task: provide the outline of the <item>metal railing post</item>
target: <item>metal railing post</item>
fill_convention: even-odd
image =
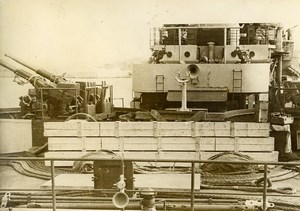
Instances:
[[[78,101],[77,103],[78,92],[77,91],[79,90],[75,89],[75,100],[76,112],[77,115],[78,111]],[[87,103],[87,101],[83,102],[86,103]]]
[[[165,199],[163,202],[163,207],[164,211],[167,211],[167,204],[165,203],[167,203]]]
[[[125,178],[125,168],[124,161],[125,160],[121,159],[121,174],[124,175]]]
[[[191,164],[191,169],[192,167],[191,172],[191,211],[194,211],[194,187],[195,171],[195,164],[193,161]]]
[[[56,211],[56,200],[55,185],[55,175],[54,164],[54,160],[49,161],[51,162],[51,177],[52,185],[51,183],[52,193],[52,199],[53,211]]]
[[[263,194],[263,211],[266,211],[267,209],[267,164],[264,164],[264,179]]]
[[[42,116],[42,120],[44,120],[44,111],[43,106],[44,108],[44,104],[43,101],[44,103],[43,98],[43,87],[41,90],[41,104],[42,104],[41,108]]]
[[[122,105],[121,105],[123,109],[125,106],[124,98],[113,98],[114,102],[116,100],[120,100]]]

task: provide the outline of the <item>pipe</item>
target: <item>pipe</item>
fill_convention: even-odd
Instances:
[[[41,76],[47,79],[56,84],[63,83],[68,83],[67,80],[62,77],[55,76],[55,75],[45,70],[42,70],[37,68],[18,58],[16,58],[10,55],[6,54],[5,55],[5,56],[24,66],[32,70]]]
[[[187,79],[180,79],[179,76],[174,78],[180,83],[182,83],[182,92],[181,105],[181,109],[180,107],[179,111],[190,111],[187,107],[187,83],[190,81],[191,77],[189,76],[188,75]]]
[[[282,45],[283,47],[282,32],[283,32],[282,27],[278,27],[277,32],[276,43],[276,47],[275,51],[277,58],[278,61],[278,65],[276,75],[276,79],[277,85],[278,87],[282,87],[282,80],[283,62],[283,57],[284,51]],[[281,111],[279,112],[283,112],[284,107],[283,96],[283,91],[279,91],[278,94]]]
[[[283,56],[279,51],[278,59],[278,63],[276,75],[276,80],[278,87],[282,87],[282,79],[283,63]]]
[[[233,211],[231,210],[238,211],[242,211],[246,210],[259,211],[260,209],[256,207],[253,206],[253,207],[242,205],[225,205],[223,204],[219,205],[213,204],[209,204],[211,205],[195,205],[194,208],[195,211]],[[168,206],[167,204],[167,210],[191,210],[191,207],[183,205],[175,206]]]
[[[116,209],[112,203],[104,203],[84,204],[82,203],[78,204],[59,203],[56,208],[63,209],[110,209],[114,210]],[[237,211],[241,211],[246,210],[246,206],[237,204],[233,205],[221,204],[217,205],[215,204],[211,204],[209,205],[195,205],[194,210],[199,211],[230,211],[234,210]],[[16,207],[18,208],[52,208],[52,204],[50,203],[30,203],[32,204],[24,205],[20,205]],[[166,204],[167,211],[168,210],[191,210],[191,206],[184,204]],[[130,204],[125,208],[128,210],[141,210],[140,204],[138,203],[134,203],[136,204]],[[261,210],[259,208],[247,206],[247,210],[257,211]],[[164,208],[163,204],[158,204],[160,205],[156,205],[156,209],[159,210],[163,210]]]
[[[214,44],[216,43],[212,42],[208,42],[207,45],[208,43],[208,63],[214,63]]]
[[[81,202],[86,201],[97,202],[101,201],[102,202],[107,201],[111,202],[111,197],[95,197],[77,196],[73,197],[69,196],[57,196],[60,194],[56,193],[57,197],[56,196],[57,201],[67,201],[71,203],[73,203],[73,201]],[[25,201],[32,200],[36,201],[37,200],[43,201],[52,200],[52,196],[50,195],[33,195],[29,194],[23,195],[17,195],[13,192],[10,197],[10,200],[23,200]],[[194,201],[198,203],[228,203],[237,203],[240,202],[236,199],[221,199],[207,198],[209,199],[201,198],[195,198]],[[185,198],[157,198],[158,203],[159,202],[163,201],[174,202],[184,202],[189,203],[191,199]],[[143,199],[141,198],[130,198],[130,202],[139,202]]]
[[[79,203],[88,201],[91,202],[103,202],[105,201],[110,202],[112,198],[108,197],[96,197],[76,196],[75,197],[69,196],[59,196],[59,193],[57,193],[56,200],[60,202],[63,201],[67,202],[72,203],[75,201]],[[10,197],[11,202],[12,201],[17,200],[21,200],[25,202],[29,200],[38,201],[47,201],[52,200],[52,196],[50,195],[31,195],[32,193],[24,195],[16,195],[16,193],[12,193]],[[217,199],[211,198],[207,199],[201,198],[203,199],[195,198],[194,201],[198,203],[215,203],[213,204],[220,203],[237,203],[240,201],[236,199]],[[191,199],[185,198],[156,198],[158,202],[164,201],[173,202],[184,202],[189,203]],[[139,202],[143,199],[141,198],[130,198],[130,202]]]
[[[183,111],[188,111],[187,104],[187,83],[185,82],[183,83],[182,94],[182,106],[180,110]]]
[[[282,39],[283,40],[282,36],[283,34],[283,30],[281,26],[279,28],[278,26],[276,37],[276,47],[275,51],[278,52],[283,52],[283,46],[282,48],[283,43]]]

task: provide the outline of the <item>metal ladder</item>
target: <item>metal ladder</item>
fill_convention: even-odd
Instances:
[[[164,92],[164,75],[156,75],[156,92]]]
[[[242,92],[242,70],[237,70],[233,69],[233,92]]]

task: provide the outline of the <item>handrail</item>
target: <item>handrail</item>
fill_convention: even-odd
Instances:
[[[159,158],[155,159],[143,158],[134,159],[130,158],[123,158],[119,157],[113,158],[74,158],[69,158],[53,157],[49,158],[41,157],[8,157],[0,156],[0,160],[37,160],[52,161],[50,160],[57,161],[107,161],[111,160],[118,161],[123,161],[144,162],[169,162],[190,163],[213,163],[234,164],[250,164],[265,165],[263,164],[272,165],[300,165],[300,161],[296,162],[286,162],[264,161],[228,161],[212,160],[190,159],[163,159]]]
[[[52,202],[52,207],[53,211],[56,211],[56,190],[77,190],[76,188],[68,189],[55,189],[55,173],[54,162],[59,160],[64,161],[110,161],[108,160],[120,161],[122,166],[121,168],[124,168],[124,161],[141,162],[172,162],[187,163],[191,163],[191,183],[190,196],[191,210],[194,211],[195,195],[194,185],[195,183],[195,163],[206,163],[239,164],[255,164],[264,166],[263,186],[263,190],[262,199],[263,204],[262,210],[265,211],[268,209],[267,204],[267,196],[285,196],[287,195],[279,194],[267,194],[267,177],[268,173],[267,169],[268,165],[300,165],[300,162],[274,162],[252,161],[230,161],[208,160],[193,160],[171,159],[137,159],[119,158],[121,157],[113,158],[55,158],[33,157],[0,157],[0,161],[3,160],[17,160],[21,161],[30,160],[46,161],[50,161],[51,171],[51,176],[52,184],[51,182]],[[42,189],[0,189],[0,190],[11,191],[39,191]],[[234,195],[262,196],[260,194],[246,193],[238,193]],[[94,191],[113,191],[110,189],[91,189]],[[175,191],[173,190],[169,192],[183,193],[187,193],[187,191]],[[288,197],[300,197],[300,195],[295,195],[293,196],[287,196]],[[231,195],[228,193],[221,193],[224,195]],[[128,192],[132,191],[136,192],[136,190],[128,190]],[[42,191],[51,191],[46,189]]]

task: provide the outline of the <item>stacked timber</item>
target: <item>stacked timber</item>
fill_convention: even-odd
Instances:
[[[44,122],[44,135],[48,137],[48,151],[44,156],[50,158],[78,158],[88,153],[103,150],[109,150],[121,155],[125,158],[174,159],[200,159],[205,160],[214,155],[225,151],[241,152],[250,156],[259,161],[277,161],[278,153],[274,151],[274,138],[269,137],[269,133],[270,127],[269,123],[231,122],[89,122],[81,120],[73,120],[66,122]],[[58,166],[71,165],[71,161],[62,161],[54,163]]]

